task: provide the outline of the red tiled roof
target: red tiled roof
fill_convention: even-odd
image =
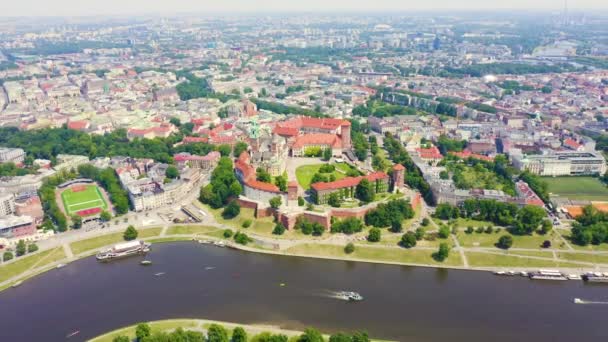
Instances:
[[[436,146],[434,146],[430,148],[418,148],[416,149],[422,159],[439,159],[443,158],[439,150]]]
[[[300,148],[309,145],[329,145],[335,148],[340,148],[342,144],[340,139],[336,135],[332,134],[320,133],[314,133],[302,135],[297,137],[293,147],[296,148]]]
[[[299,129],[304,127],[309,128],[315,128],[331,130],[336,129],[341,126],[351,126],[350,122],[347,120],[331,118],[316,118],[303,116],[299,116],[283,122],[279,124],[284,127],[294,127]]]
[[[367,179],[368,181],[373,182],[380,179],[384,179],[388,177],[387,173],[381,172],[376,172],[365,176],[353,177],[348,177],[332,182],[325,183],[321,182],[312,184],[310,187],[316,191],[331,190],[335,190],[350,187],[354,187],[358,185],[363,179]]]
[[[248,163],[249,157],[247,153],[243,152],[239,157],[235,163],[235,169],[237,169],[241,172],[243,180],[246,186],[259,190],[268,192],[279,193],[281,192],[279,188],[275,185],[270,183],[262,182],[256,180],[256,172],[253,166]]]
[[[393,170],[400,171],[405,170],[405,167],[401,164],[397,164],[393,166]]]
[[[83,130],[89,127],[89,122],[84,120],[79,120],[81,121],[69,121],[67,125],[69,129],[78,130]]]
[[[473,153],[467,150],[460,152],[451,152],[449,153],[460,158],[465,159],[469,158],[469,157],[481,160],[489,161],[493,161],[495,159],[494,158],[479,154]]]
[[[562,144],[570,148],[575,150],[581,147],[581,144],[580,144],[574,140],[570,138],[567,139],[563,141],[565,142]]]
[[[208,142],[208,138],[204,137],[184,137],[182,141],[184,143],[204,143]]]
[[[277,125],[272,132],[281,136],[296,136],[300,133],[296,127],[285,127]]]

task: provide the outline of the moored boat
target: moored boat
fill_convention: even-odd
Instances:
[[[588,282],[608,283],[608,275],[603,273],[597,272],[590,272],[583,275],[583,279]]]
[[[108,261],[112,259],[125,257],[133,255],[142,254],[149,252],[150,248],[150,244],[143,241],[136,240],[115,245],[111,248],[100,252],[96,255],[97,260],[102,261]]]
[[[570,280],[580,280],[583,278],[580,275],[576,274],[569,274],[565,276]]]
[[[567,280],[569,279],[560,272],[556,270],[539,270],[538,272],[534,272],[530,274],[530,278],[536,280]]]
[[[151,265],[152,263],[152,262],[148,260],[144,260],[140,262],[141,265],[146,266]]]

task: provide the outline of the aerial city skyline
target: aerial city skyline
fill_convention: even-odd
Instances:
[[[608,268],[608,21],[605,1],[388,1],[199,1],[145,2],[141,0],[93,2],[24,0],[4,7],[0,19],[0,334],[7,341],[183,342],[235,342],[490,341],[607,339],[603,315]]]

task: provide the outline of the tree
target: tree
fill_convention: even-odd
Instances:
[[[261,168],[257,168],[256,171],[256,180],[260,181],[261,182],[270,183],[272,178],[270,174],[265,170]]]
[[[347,254],[352,254],[355,250],[355,245],[351,242],[350,242],[345,246],[344,251]]]
[[[207,342],[229,342],[228,333],[225,328],[219,325],[215,324],[211,324],[207,330]]]
[[[283,176],[279,176],[275,178],[275,184],[279,189],[279,190],[284,192],[287,191],[287,179]]]
[[[425,235],[425,229],[421,227],[420,227],[416,229],[415,234],[416,240],[419,241],[423,239]]]
[[[438,234],[440,238],[444,239],[448,238],[450,234],[450,230],[448,226],[442,224],[439,228],[439,232]]]
[[[38,246],[34,243],[27,245],[27,251],[28,253],[32,253],[38,251],[39,247],[38,249]]]
[[[333,207],[339,208],[341,205],[342,200],[338,192],[334,192],[330,194],[328,198],[328,204]]]
[[[247,219],[242,223],[242,227],[245,228],[249,228],[253,222],[251,219]]]
[[[145,323],[141,323],[136,326],[136,337],[137,341],[143,341],[147,336],[148,338],[151,334],[151,329],[149,325]]]
[[[270,206],[274,209],[278,209],[281,205],[282,204],[282,200],[280,196],[278,196],[271,198],[269,201]]]
[[[474,232],[474,228],[472,226],[468,226],[465,231],[466,234],[472,234]]]
[[[247,143],[241,141],[237,143],[236,143],[233,150],[233,155],[236,159],[237,158],[244,152],[247,151],[248,147]]]
[[[72,228],[74,229],[78,229],[82,227],[82,217],[78,215],[73,215],[72,217],[71,215],[72,224]]]
[[[26,254],[26,245],[24,240],[19,240],[17,245],[16,248],[16,254],[18,257],[23,255]]]
[[[421,224],[423,227],[427,227],[430,223],[430,220],[426,217],[424,217],[421,222]]]
[[[314,329],[310,328],[309,328],[305,330],[305,331],[297,340],[297,342],[323,342],[325,341],[321,333]]]
[[[433,255],[434,259],[438,261],[443,262],[449,255],[449,246],[447,243],[443,242],[441,243],[440,243],[438,251]]]
[[[390,227],[391,232],[395,233],[399,233],[403,231],[402,223],[400,219],[401,217],[398,218],[393,220],[392,219],[391,225],[391,229]]]
[[[234,241],[239,244],[244,245],[245,245],[252,241],[251,240],[248,236],[248,235],[239,231],[234,236]]]
[[[405,248],[411,248],[416,246],[418,240],[416,234],[413,232],[409,231],[402,236],[400,243],[401,246]]]
[[[181,126],[181,122],[179,118],[175,117],[171,117],[173,118],[170,118],[169,122],[174,125],[174,126],[179,127]]]
[[[546,216],[545,210],[541,207],[526,205],[519,212],[517,216],[517,220],[514,229],[513,227],[513,232],[520,235],[529,234],[533,232],[538,228],[542,221]]]
[[[220,145],[217,147],[217,151],[220,152],[221,156],[226,157],[228,157],[230,154],[232,150],[231,146],[226,144],[222,144],[224,145]]]
[[[352,342],[352,340],[351,336],[342,333],[338,333],[330,336],[329,342]]]
[[[322,160],[323,159],[325,161],[329,161],[331,159],[332,155],[332,150],[329,148],[327,148],[323,150]]]
[[[371,228],[368,235],[367,240],[370,242],[379,242],[381,239],[381,230],[378,228]]]
[[[123,239],[126,241],[131,241],[136,239],[138,235],[138,231],[131,225],[129,225],[123,234]]]
[[[116,342],[131,342],[131,340],[128,336],[122,335],[118,336],[117,336],[111,341]]]
[[[235,327],[233,330],[232,335],[231,342],[247,342],[247,335],[245,331],[242,327]]]
[[[331,233],[343,233],[348,235],[360,232],[362,231],[364,226],[362,221],[355,217],[349,217],[342,220],[337,220],[331,224]]]
[[[3,261],[5,262],[13,259],[13,253],[9,251],[5,251],[3,254]]]
[[[233,232],[231,229],[225,229],[223,232],[223,236],[228,239],[232,237],[234,233]]]
[[[171,165],[169,165],[166,170],[165,172],[165,176],[170,179],[177,179],[179,176],[179,172],[175,166]]]
[[[374,199],[374,190],[372,185],[369,180],[365,179],[362,179],[356,187],[355,196],[358,199],[365,203],[369,203],[373,201]]]
[[[487,234],[489,234],[493,233],[494,230],[492,226],[487,226],[485,230],[486,235]]]
[[[547,240],[545,240],[542,244],[542,248],[550,248],[551,246],[551,241]]]
[[[542,221],[541,225],[540,234],[544,235],[548,233],[553,229],[553,225],[551,221],[547,219],[546,219]]]
[[[112,217],[109,211],[103,210],[100,215],[100,219],[102,222],[106,222],[110,221]]]
[[[504,235],[500,237],[497,243],[497,247],[501,248],[502,249],[507,249],[511,248],[513,244],[513,240],[512,236],[508,235]]]
[[[370,342],[370,340],[368,334],[364,332],[358,332],[352,335],[352,342]]]
[[[225,219],[232,219],[240,214],[240,207],[236,200],[233,200],[225,207],[222,213],[222,217]]]
[[[272,232],[273,235],[283,235],[286,230],[286,227],[281,223],[277,223],[274,228]]]
[[[304,198],[300,196],[298,196],[298,206],[304,206],[305,202]]]

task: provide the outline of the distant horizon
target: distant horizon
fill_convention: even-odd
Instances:
[[[325,13],[329,14],[344,13],[360,14],[365,13],[391,14],[400,13],[417,13],[504,12],[549,12],[564,11],[565,1],[559,0],[511,0],[510,2],[497,4],[486,0],[463,0],[456,2],[452,0],[428,0],[424,2],[407,0],[376,0],[372,2],[357,2],[342,0],[323,1],[319,0],[310,0],[303,2],[284,0],[226,0],[220,3],[208,0],[177,0],[157,2],[142,0],[114,0],[96,1],[56,0],[52,1],[32,0],[21,0],[4,7],[0,17],[75,17],[141,15],[221,14],[240,15],[265,14],[314,13]],[[590,0],[568,0],[568,10],[572,12],[608,11],[608,1]]]

